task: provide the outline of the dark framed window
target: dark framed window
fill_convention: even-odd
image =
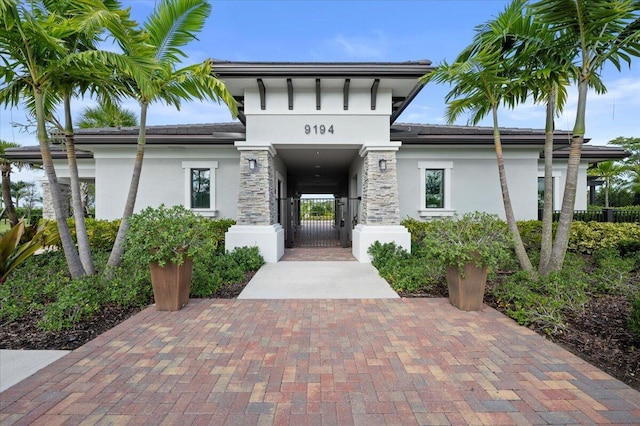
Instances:
[[[444,208],[445,204],[444,183],[445,176],[444,169],[425,169],[425,208]]]
[[[538,208],[540,209],[544,208],[544,177],[538,177]],[[553,177],[552,180],[552,209],[555,209],[554,201],[555,199],[555,177]]]
[[[198,208],[205,209],[209,209],[211,206],[211,170],[207,168],[193,168],[191,171],[191,208],[198,209]]]

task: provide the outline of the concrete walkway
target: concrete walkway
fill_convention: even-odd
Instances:
[[[70,352],[63,350],[0,350],[0,392],[5,390],[31,375]]]
[[[338,424],[342,425],[529,424],[640,424],[640,393],[486,306],[482,312],[462,312],[452,307],[446,299],[395,299],[367,300],[193,300],[180,312],[157,312],[152,306],[0,394],[0,425],[25,424],[200,424],[233,425]]]
[[[280,261],[282,262],[265,264],[254,276],[239,296],[238,299],[358,299],[399,298],[397,294],[379,274],[377,270],[370,264],[340,261]]]

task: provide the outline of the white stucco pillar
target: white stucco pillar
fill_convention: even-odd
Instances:
[[[379,144],[366,144],[360,149],[360,154],[363,158],[362,199],[361,203],[362,219],[353,231],[352,252],[358,261],[364,263],[371,262],[371,258],[367,252],[370,246],[377,241],[384,243],[393,242],[407,250],[411,251],[411,241],[410,234],[406,228],[400,224],[397,175],[396,153],[400,145],[398,141]]]
[[[275,264],[284,254],[284,229],[277,221],[275,183],[275,168],[273,158],[277,152],[270,143],[258,143],[236,142],[236,146],[240,153],[240,179],[238,195],[238,209],[236,225],[230,227],[225,236],[225,250],[232,250],[237,247],[250,246],[257,246],[266,262]]]

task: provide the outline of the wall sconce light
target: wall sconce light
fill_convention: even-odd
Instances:
[[[387,161],[384,159],[380,159],[379,162],[379,167],[380,171],[382,171],[386,170],[387,166]]]
[[[257,160],[255,159],[250,159],[248,160],[249,164],[249,169],[251,170],[255,170],[257,165]]]

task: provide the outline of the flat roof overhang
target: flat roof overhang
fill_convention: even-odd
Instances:
[[[348,99],[349,87],[354,87],[357,80],[370,80],[371,89],[373,94],[380,87],[386,87],[392,89],[392,111],[390,119],[392,125],[425,85],[419,81],[419,78],[435,69],[429,60],[398,62],[237,62],[218,60],[213,60],[214,73],[223,81],[238,103],[240,121],[246,125],[246,118],[244,114],[244,90],[248,87],[258,87],[263,97],[265,90],[265,81],[277,79],[285,79],[290,95],[293,90],[295,80],[316,80],[317,86],[322,79],[343,80],[344,90]]]

